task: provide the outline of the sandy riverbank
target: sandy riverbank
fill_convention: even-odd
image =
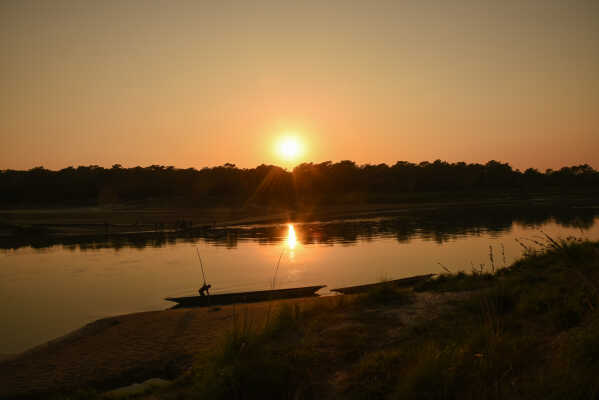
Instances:
[[[305,298],[207,308],[172,309],[123,315],[98,320],[66,335],[0,362],[0,398],[43,398],[44,394],[87,388],[104,391],[157,377],[171,379],[179,376],[193,365],[194,359],[218,350],[229,332],[245,323],[251,324],[252,329],[261,329],[265,325],[267,318],[274,318],[281,306],[288,304],[298,305],[302,308],[317,306],[334,307],[341,301],[347,302],[355,297],[346,295]],[[414,303],[391,311],[385,307],[384,315],[391,315],[401,326],[408,326],[419,320],[428,319],[443,312],[448,299],[455,298],[454,294],[421,293],[416,295]],[[331,319],[331,328],[355,324],[354,318],[338,312]],[[377,310],[364,309],[367,314]]]
[[[318,298],[308,298],[209,308],[174,309],[130,314],[100,319],[66,335],[0,362],[0,398],[12,398],[33,393],[44,393],[83,387],[93,387],[97,389],[109,389],[153,377],[174,378],[192,365],[194,356],[217,348],[227,332],[233,329],[234,322],[247,318],[256,326],[264,325],[267,315],[273,315],[281,305],[290,302],[303,305],[317,301],[331,301],[331,297]]]

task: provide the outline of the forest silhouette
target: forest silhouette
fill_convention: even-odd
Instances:
[[[261,165],[255,168],[239,168],[229,163],[219,166],[197,170],[193,168],[181,169],[170,166],[155,165],[144,167],[124,168],[117,164],[109,168],[92,165],[53,170],[37,167],[26,171],[6,170],[0,171],[0,205],[4,207],[42,206],[97,205],[156,201],[162,204],[199,207],[226,206],[236,207],[252,205],[297,208],[308,205],[389,202],[416,199],[420,196],[432,198],[467,197],[477,198],[485,195],[503,193],[525,198],[536,193],[582,193],[595,192],[599,187],[599,172],[586,164],[541,172],[532,168],[522,171],[512,168],[509,164],[492,160],[485,164],[441,161],[414,163],[400,161],[394,164],[358,165],[352,161],[345,160],[340,162],[304,163],[289,171],[275,165]]]

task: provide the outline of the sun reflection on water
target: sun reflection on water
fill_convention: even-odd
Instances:
[[[288,225],[287,245],[290,250],[294,250],[297,244],[297,240],[295,231],[294,226],[293,224],[288,224]]]

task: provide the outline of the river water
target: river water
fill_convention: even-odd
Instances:
[[[281,288],[321,284],[328,285],[319,294],[330,294],[330,288],[369,283],[421,274],[484,268],[488,270],[508,265],[523,254],[520,243],[531,245],[544,240],[545,234],[555,238],[572,236],[598,240],[599,236],[599,210],[593,208],[535,212],[511,210],[452,213],[448,215],[433,214],[422,217],[390,216],[305,223],[291,222],[283,224],[239,226],[213,230],[201,234],[176,237],[155,234],[142,236],[78,240],[17,246],[4,246],[0,253],[0,354],[16,353],[65,334],[99,318],[127,313],[166,309],[174,304],[163,300],[167,296],[194,295],[204,281],[196,251],[197,247],[202,258],[206,276],[215,293],[268,289],[272,287]]]

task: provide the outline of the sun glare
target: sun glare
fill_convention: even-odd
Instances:
[[[300,143],[297,138],[293,137],[286,137],[279,142],[278,147],[278,152],[281,157],[287,161],[291,161],[295,159],[300,155],[301,151],[301,147]]]
[[[294,227],[293,224],[288,224],[288,229],[287,244],[290,250],[296,249],[295,248],[297,244],[297,240]]]

